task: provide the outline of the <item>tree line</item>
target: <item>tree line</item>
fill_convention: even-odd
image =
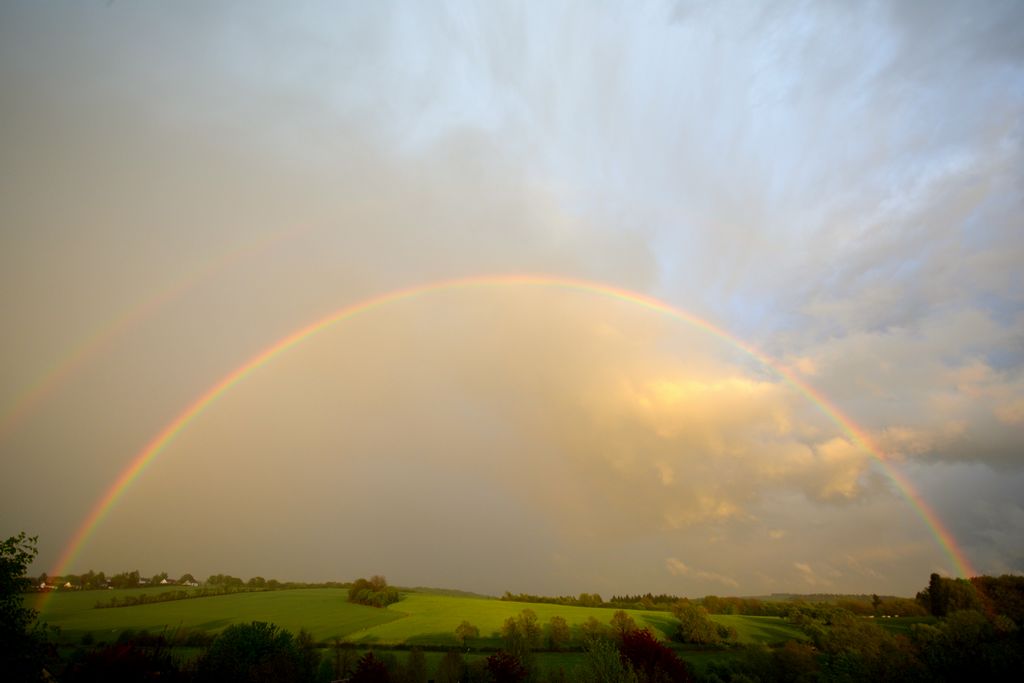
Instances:
[[[499,599],[506,601],[586,607],[597,607],[672,612],[680,601],[689,602],[704,608],[708,614],[786,617],[794,604],[815,604],[821,602],[837,605],[855,614],[866,616],[921,616],[928,613],[918,601],[892,596],[880,597],[876,595],[788,595],[775,599],[764,600],[756,597],[723,597],[711,595],[693,599],[669,594],[614,595],[605,602],[598,593],[582,593],[577,596],[544,596],[525,593],[513,593],[506,591]]]

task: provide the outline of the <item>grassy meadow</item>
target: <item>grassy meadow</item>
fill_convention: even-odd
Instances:
[[[576,634],[579,626],[592,617],[607,625],[615,609],[510,602],[493,599],[418,592],[405,593],[401,601],[383,609],[349,603],[344,589],[317,588],[244,593],[124,607],[96,609],[94,604],[115,594],[121,597],[143,593],[159,593],[161,589],[133,589],[118,591],[61,592],[50,596],[41,619],[60,628],[62,643],[77,643],[88,633],[96,641],[113,641],[124,630],[172,634],[180,629],[215,634],[234,622],[267,621],[297,633],[303,627],[318,641],[329,642],[337,639],[368,646],[456,646],[454,630],[465,619],[478,628],[481,636],[466,645],[473,647],[499,647],[499,631],[504,620],[529,607],[544,625],[555,615],[565,618]],[[776,643],[805,636],[780,618],[716,614],[712,619],[738,630],[740,643]],[[626,610],[639,626],[649,628],[660,638],[668,641],[675,627],[671,615],[660,611]]]

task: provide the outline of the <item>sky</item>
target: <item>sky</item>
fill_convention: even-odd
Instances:
[[[661,592],[692,596],[846,592],[914,595],[933,572],[1024,573],[1024,5],[996,2],[124,3],[7,2],[0,5],[0,468],[0,535],[39,535],[34,571],[183,572],[315,581],[384,574],[392,583],[548,594]],[[89,515],[146,447],[224,378],[296,331],[374,298],[411,287],[417,292],[360,308],[266,359],[187,419],[92,524]]]

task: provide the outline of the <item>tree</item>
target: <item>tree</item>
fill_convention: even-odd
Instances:
[[[140,575],[138,569],[130,572],[123,572],[115,575],[110,578],[110,583],[113,588],[129,588],[138,587],[140,583]]]
[[[587,641],[592,640],[605,639],[608,634],[608,627],[591,615],[580,627],[583,639]]]
[[[947,613],[948,601],[948,595],[941,577],[936,573],[931,573],[930,578],[929,585],[926,590],[927,602],[927,607],[933,616],[942,617]]]
[[[29,537],[22,531],[17,535],[0,542],[0,670],[8,680],[38,680],[43,679],[47,645],[45,631],[42,627],[33,626],[37,616],[36,610],[25,606],[23,593],[31,587],[33,580],[26,575],[27,568],[37,554],[37,537]]]
[[[436,683],[457,683],[462,679],[465,667],[461,654],[456,650],[449,650],[439,663],[436,678]]]
[[[225,588],[236,588],[241,587],[245,584],[241,578],[223,574],[216,574],[209,577],[206,582],[209,586],[222,586]]]
[[[502,650],[500,650],[487,658],[486,669],[493,679],[495,683],[517,683],[526,679],[528,673],[519,658]]]
[[[721,638],[718,627],[708,616],[707,611],[702,607],[685,600],[680,600],[672,606],[672,614],[679,620],[678,637],[681,642],[686,642],[702,644],[711,644],[719,642]]]
[[[299,656],[299,666],[302,676],[308,680],[312,680],[320,664],[321,656],[317,648],[317,644],[311,633],[304,628],[301,628],[295,640],[296,646]]]
[[[333,680],[345,678],[351,673],[358,659],[356,651],[347,647],[343,647],[340,638],[335,636],[333,642],[332,666]]]
[[[998,577],[990,576],[980,576],[971,578],[971,583],[975,586],[977,595],[985,604],[984,613],[989,614],[1005,615],[1019,626],[1024,627],[1024,576],[1014,575],[1003,575]]]
[[[266,681],[311,681],[314,672],[310,670],[291,633],[273,624],[262,622],[252,622],[248,624],[235,624],[228,627],[216,638],[204,657],[200,659],[197,668],[201,680],[218,681],[235,681],[247,683],[256,683]]]
[[[386,664],[375,656],[372,651],[361,657],[356,666],[354,674],[350,679],[352,683],[390,683],[391,678]]]
[[[568,643],[571,639],[571,631],[565,619],[560,616],[553,616],[550,620],[548,626],[548,636],[551,649],[556,650],[560,650],[562,646]]]
[[[356,580],[349,589],[348,598],[350,602],[381,608],[398,601],[401,597],[397,589],[389,586],[383,576],[375,575],[369,579],[361,578]]]
[[[641,683],[653,683],[663,681],[671,681],[675,683],[686,683],[694,680],[693,674],[688,664],[683,661],[668,647],[658,641],[648,629],[634,629],[623,636],[620,648],[622,658],[627,661]]]
[[[198,583],[194,577],[191,573],[185,573],[178,579],[178,583],[181,584]]]
[[[614,614],[610,621],[611,629],[613,636],[621,642],[626,634],[636,630],[638,628],[634,620],[623,610],[617,610]]]
[[[526,660],[531,650],[539,646],[541,641],[542,631],[535,612],[530,609],[523,609],[517,617],[508,617],[501,628],[501,635],[505,642],[505,649],[512,655],[522,660]]]
[[[427,683],[428,678],[427,663],[424,653],[418,648],[414,647],[410,652],[407,659],[405,677],[407,683]]]
[[[37,537],[29,537],[23,532],[0,543],[0,627],[5,635],[12,633],[24,633],[36,619],[36,611],[23,605],[23,594],[30,589],[32,581],[26,574],[26,569],[37,553],[36,547]]]
[[[597,638],[587,639],[585,646],[585,658],[579,670],[580,680],[590,683],[637,683],[637,677],[630,667],[623,660],[617,647],[607,639]]]
[[[466,620],[464,620],[455,628],[455,635],[460,644],[465,644],[467,640],[472,639],[479,638],[479,629]]]

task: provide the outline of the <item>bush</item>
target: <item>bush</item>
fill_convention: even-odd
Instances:
[[[503,650],[500,650],[487,658],[486,670],[489,672],[495,683],[517,683],[526,679],[527,675],[527,671],[520,660],[513,655]]]
[[[391,678],[386,663],[375,657],[374,652],[369,652],[360,659],[356,666],[355,672],[351,678],[351,683],[390,683]]]
[[[61,679],[68,683],[136,681],[156,680],[167,681],[183,680],[183,674],[167,649],[147,647],[134,642],[124,642],[103,647],[83,654],[79,659],[70,663]]]
[[[226,682],[259,683],[265,681],[312,681],[315,672],[304,659],[291,633],[272,624],[261,622],[228,626],[215,640],[205,655],[198,661],[199,680]]]
[[[681,683],[695,680],[689,665],[683,661],[669,648],[657,640],[648,629],[629,631],[622,638],[620,648],[622,658],[635,671],[640,682],[669,681]]]

